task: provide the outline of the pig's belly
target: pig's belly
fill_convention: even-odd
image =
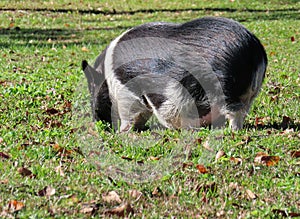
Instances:
[[[217,121],[222,115],[221,110],[220,112],[220,107],[216,106],[212,106],[214,107],[211,107],[211,111],[205,115],[199,118],[192,118],[182,117],[181,120],[181,125],[180,123],[181,128],[185,128],[200,127],[210,125]]]

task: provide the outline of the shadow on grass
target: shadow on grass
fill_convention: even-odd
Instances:
[[[63,44],[78,44],[87,43],[94,44],[99,43],[99,39],[96,36],[94,40],[86,39],[84,38],[88,31],[106,31],[125,30],[130,28],[133,26],[118,26],[116,27],[94,27],[82,30],[74,29],[53,29],[25,28],[25,29],[17,27],[13,28],[0,29],[0,37],[5,36],[10,38],[9,42],[0,42],[0,47],[4,47],[8,48],[14,45],[28,45],[32,40],[31,45],[44,45],[46,46],[54,44],[48,41],[48,39],[54,40],[56,45]],[[21,10],[25,11],[44,12],[42,11],[57,13],[71,13],[115,15],[143,13],[171,12],[198,11],[206,12],[210,14],[209,12],[226,12],[233,13],[229,16],[240,22],[255,20],[300,20],[300,8],[278,9],[274,10],[260,9],[243,9],[221,8],[213,8],[208,7],[206,8],[196,8],[174,9],[142,9],[130,11],[118,11],[114,10],[110,11],[93,10],[57,9],[42,8],[36,9],[25,8]],[[2,8],[0,11],[16,11],[16,9],[10,8]],[[98,20],[87,20],[84,22],[98,22]],[[240,14],[244,12],[249,14]]]
[[[13,28],[8,28],[0,29],[0,37],[7,37],[10,39],[5,42],[0,42],[0,47],[7,48],[17,45],[18,46],[36,45],[45,46],[52,46],[54,42],[56,46],[57,45],[68,45],[72,44],[75,45],[84,43],[95,44],[99,44],[99,38],[95,37],[92,41],[91,39],[85,40],[85,35],[87,35],[89,31],[106,31],[125,30],[130,28],[130,26],[120,26],[116,27],[90,28],[81,30],[73,29],[62,29],[58,28],[54,29],[24,28],[17,27]]]
[[[257,126],[249,124],[245,124],[244,128],[248,130],[250,129],[263,130],[270,129],[283,130],[283,131],[287,129],[294,129],[294,131],[300,131],[300,124],[298,123],[287,124],[281,123],[267,123],[269,124],[257,125]]]
[[[191,8],[175,9],[177,8],[171,9],[141,9],[126,11],[127,10],[121,11],[117,11],[116,9],[108,10],[85,9],[67,9],[59,8],[55,9],[43,8],[34,8],[36,9],[28,8],[23,8],[18,10],[27,11],[43,12],[64,13],[71,13],[73,12],[83,14],[93,14],[114,15],[119,15],[128,14],[132,15],[138,13],[148,13],[167,12],[171,12],[177,13],[189,11],[204,11],[227,12],[233,13],[238,12],[244,12],[259,13],[263,12],[274,13],[284,13],[299,12],[299,8],[277,9],[270,9],[272,10],[264,9],[256,9],[244,8],[240,9],[232,8],[210,7],[205,7],[201,8]],[[11,8],[2,8],[0,11],[14,11],[17,9]]]

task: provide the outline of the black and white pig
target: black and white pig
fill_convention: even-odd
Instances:
[[[100,120],[111,123],[116,129],[120,123],[120,131],[126,131],[132,128],[143,129],[145,124],[153,113],[162,125],[169,128],[190,128],[219,123],[227,118],[232,129],[237,130],[243,127],[244,120],[254,99],[259,92],[264,78],[267,65],[267,58],[265,50],[259,40],[241,24],[233,20],[219,17],[205,17],[181,24],[159,22],[143,24],[128,30],[113,40],[95,61],[94,67],[89,66],[86,60],[82,62],[82,67],[87,78],[91,99],[93,117],[96,121]]]

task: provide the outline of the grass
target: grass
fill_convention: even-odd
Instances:
[[[300,1],[204,1],[191,3],[187,1],[115,1],[108,3],[101,1],[0,1],[0,67],[1,71],[0,78],[0,218],[77,218],[113,216],[124,213],[123,209],[111,210],[122,203],[129,203],[134,212],[128,216],[151,218],[167,217],[232,218],[272,218],[292,216],[300,212],[300,159],[290,155],[295,151],[299,151],[300,134],[299,130],[300,60],[299,41],[300,43]],[[94,127],[82,113],[89,112],[87,90],[83,73],[80,68],[81,59],[86,59],[92,62],[111,40],[130,27],[147,22],[160,20],[182,22],[206,15],[230,17],[239,21],[258,36],[266,48],[269,60],[267,76],[261,93],[256,100],[246,121],[246,129],[233,133],[227,129],[216,131],[205,129],[194,131],[154,130],[123,135],[105,131],[106,125],[99,122]],[[257,152],[263,152],[274,156],[267,165],[258,163]],[[217,160],[213,154],[204,149],[204,145],[224,151],[226,155]],[[109,191],[115,191],[120,197],[121,203],[115,200],[111,203],[103,198]],[[197,163],[204,165],[206,173],[200,173],[196,167]],[[48,186],[44,196],[41,191]],[[142,194],[139,198],[131,192]],[[94,150],[104,150],[97,154]],[[127,214],[132,210],[127,207]]]

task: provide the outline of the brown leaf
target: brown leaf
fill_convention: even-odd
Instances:
[[[102,198],[104,202],[111,203],[119,203],[119,205],[122,201],[119,196],[115,191],[111,191],[106,194],[102,194]]]
[[[197,138],[195,141],[196,144],[201,144],[202,142],[202,138]]]
[[[28,176],[32,176],[32,172],[28,169],[24,167],[21,167],[16,170],[20,173],[18,174],[21,174],[23,177]]]
[[[261,158],[264,156],[268,156],[268,154],[264,152],[258,152],[255,157],[254,160],[255,163],[261,163]]]
[[[272,166],[276,165],[279,161],[280,160],[279,156],[262,156],[261,161],[261,162],[267,166]]]
[[[98,210],[100,205],[96,203],[92,202],[90,203],[83,203],[82,205],[82,209],[81,207],[80,213],[87,214],[93,214]]]
[[[291,154],[292,157],[295,158],[299,158],[300,156],[300,151],[292,151]]]
[[[55,144],[52,146],[53,148],[57,153],[59,155],[63,157],[69,157],[72,153],[74,151],[65,148],[59,145],[59,144]]]
[[[150,156],[149,159],[153,161],[155,160],[159,160],[161,158],[159,157]]]
[[[268,156],[268,154],[264,152],[258,152],[256,155],[256,157],[264,156]]]
[[[300,217],[300,213],[292,212],[290,212],[289,215],[289,217]]]
[[[271,211],[275,214],[279,215],[283,217],[300,217],[300,213],[290,212],[289,214],[287,211],[279,209],[274,209]]]
[[[162,194],[162,190],[158,187],[155,187],[153,191],[152,190],[152,195],[155,196],[160,196]]]
[[[230,161],[236,163],[234,164],[238,164],[242,163],[242,159],[240,158],[230,157]]]
[[[293,42],[295,41],[295,37],[293,35],[291,38],[292,43]]]
[[[22,202],[14,200],[10,200],[8,203],[8,209],[11,213],[12,212],[18,211],[25,207],[25,204]]]
[[[2,152],[0,152],[0,157],[5,159],[9,159],[10,157],[10,156]]]
[[[116,215],[120,217],[122,217],[127,216],[131,214],[132,215],[134,214],[134,210],[129,203],[125,203],[117,207],[110,210],[105,211],[104,213],[108,215]]]
[[[83,47],[81,48],[82,52],[88,52],[89,51],[87,47]]]
[[[54,195],[56,190],[54,190],[56,189],[50,186],[46,186],[46,187],[38,192],[38,195],[41,196],[46,196],[48,197]]]
[[[205,168],[205,166],[201,164],[197,164],[196,167],[198,169],[199,173],[204,174],[210,172],[206,169],[208,168]]]
[[[255,127],[261,126],[265,126],[264,125],[263,119],[265,118],[260,117],[256,117],[255,120]]]
[[[250,199],[256,199],[257,198],[256,194],[254,194],[251,190],[247,189],[245,190],[247,195]]]
[[[45,114],[52,115],[59,113],[59,111],[57,109],[53,108],[48,108],[48,110],[47,108],[45,112],[47,113]]]
[[[182,165],[183,170],[188,167],[193,167],[194,165],[194,163],[193,162],[189,162],[187,163],[183,163],[183,167]]]
[[[84,206],[80,211],[80,213],[86,214],[89,213],[93,213],[95,210],[96,209],[92,206]]]
[[[267,154],[263,152],[258,152],[254,160],[255,164],[256,163],[262,164],[268,166],[272,166],[276,165],[279,161],[280,160],[279,156],[270,156]]]
[[[121,156],[121,158],[128,161],[132,161],[134,159],[126,156]]]
[[[226,155],[224,151],[220,150],[221,151],[218,151],[215,157],[215,159],[216,161],[223,157],[227,156]]]
[[[3,141],[3,138],[0,137],[0,145]],[[1,85],[1,80],[0,83]]]
[[[8,184],[9,180],[7,179],[3,179],[5,180],[0,180],[0,184]]]
[[[234,145],[235,147],[240,146],[246,144],[246,142],[244,141],[240,141],[242,142],[239,142]]]
[[[272,100],[270,101],[277,102],[279,99],[279,95],[274,95],[273,96],[272,95],[270,99]]]
[[[251,137],[249,136],[245,136],[247,137],[244,137],[242,141],[237,143],[237,144],[234,145],[236,146],[240,146],[246,144],[247,144],[252,141]]]

